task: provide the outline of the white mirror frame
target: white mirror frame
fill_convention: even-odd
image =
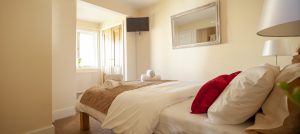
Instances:
[[[171,16],[172,34],[172,43],[173,49],[184,48],[193,47],[204,46],[220,44],[221,43],[220,28],[220,23],[219,6],[219,0],[216,0],[216,1],[203,6],[201,6],[197,8],[186,11],[175,15]],[[178,18],[183,16],[186,15],[197,12],[200,12],[206,9],[215,6],[216,6],[216,16],[215,14],[216,20],[216,39],[214,41],[204,42],[188,44],[176,44],[176,38],[175,23],[175,19],[179,19]]]

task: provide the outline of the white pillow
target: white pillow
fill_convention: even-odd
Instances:
[[[223,92],[208,110],[208,117],[210,122],[218,124],[238,124],[242,123],[248,119],[256,113],[259,109],[263,103],[267,96],[271,90],[274,84],[275,79],[280,70],[278,66],[274,66],[267,64],[265,65],[253,67],[242,72],[238,76],[233,79]]]
[[[262,112],[264,113],[257,113],[255,119],[255,124],[246,129],[252,130],[250,129],[261,129],[259,130],[266,129],[270,129],[277,128],[283,125],[285,119],[289,116],[288,103],[287,98],[283,91],[275,86],[277,82],[285,81],[289,83],[300,77],[300,63],[296,63],[298,64],[292,64],[288,65],[284,68],[282,70],[278,76],[277,76],[275,85],[269,96],[266,100],[262,106]]]

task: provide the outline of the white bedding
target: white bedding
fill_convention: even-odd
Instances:
[[[79,98],[77,103],[76,106],[76,110],[82,112],[87,113],[95,119],[102,123],[104,120],[106,116],[107,115],[90,107],[81,103],[80,102],[80,98]]]
[[[156,128],[155,133],[156,134],[244,134],[245,128],[246,128],[254,123],[249,121],[242,124],[236,125],[218,125],[209,123],[207,119],[207,115],[205,114],[191,114],[190,111],[190,107],[192,102],[194,98],[191,98],[185,101],[171,106],[165,109],[161,112],[159,122]]]
[[[110,108],[108,114],[111,114],[106,118],[106,115],[88,106],[82,104],[78,101],[76,108],[79,111],[87,113],[96,119],[101,122],[105,122],[107,118],[107,124],[104,125],[104,128],[108,128],[113,129],[116,133],[151,134],[153,130],[155,134],[227,134],[243,134],[245,129],[252,124],[248,122],[238,125],[217,125],[211,124],[206,121],[208,115],[204,114],[190,114],[190,107],[194,97],[190,97],[195,95],[202,83],[190,83],[173,82],[171,83],[166,83],[158,85],[150,86],[147,88],[143,88],[136,90],[139,92],[134,92],[134,95],[125,95],[128,93],[122,93],[120,96],[128,96],[122,99],[118,99],[116,106],[114,100],[113,104],[114,108]],[[118,102],[119,101],[123,102],[124,99],[129,97],[130,98],[139,98],[145,101],[147,104],[138,108],[136,104],[140,104],[138,100],[132,99],[128,99],[129,102],[124,102],[129,105]],[[158,99],[161,98],[166,98],[167,94],[171,94],[171,99]],[[157,108],[153,114],[149,114],[149,110],[154,109]],[[154,102],[154,104],[148,104],[149,102]],[[128,112],[127,114],[124,114],[124,110]],[[147,89],[150,91],[143,91]],[[152,98],[154,94],[156,97]],[[144,128],[146,124],[146,131]],[[130,93],[132,91],[126,91]],[[132,107],[136,108],[131,109]],[[131,133],[130,128],[132,131]]]
[[[177,81],[175,82],[170,82],[157,85],[149,86],[145,87],[135,90],[127,91],[117,96],[113,102],[109,109],[106,117],[103,122],[102,127],[108,129],[112,129],[115,133],[130,134],[152,134],[154,131],[156,126],[159,121],[159,115],[162,110],[167,107],[174,104],[181,102],[190,98],[195,95],[195,94],[201,85],[200,83],[184,82]]]

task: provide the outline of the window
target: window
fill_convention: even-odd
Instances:
[[[123,74],[124,64],[124,52],[123,54],[124,47],[122,39],[123,39],[122,28],[122,26],[120,25],[108,29],[102,30],[101,35],[102,38],[101,43],[100,49],[101,51],[101,65],[103,65],[104,71],[107,74]]]
[[[98,32],[91,31],[77,30],[77,43],[76,60],[77,60],[76,64],[78,69],[94,69],[99,68],[99,58]]]

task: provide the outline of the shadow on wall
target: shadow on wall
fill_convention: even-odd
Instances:
[[[228,41],[227,33],[228,35],[227,30],[227,26],[226,26],[228,22],[227,19],[228,19],[227,14],[227,1],[220,1],[220,12],[219,10],[220,14],[220,29],[221,27],[220,31],[221,29],[220,35],[221,33],[221,43],[227,43]]]

